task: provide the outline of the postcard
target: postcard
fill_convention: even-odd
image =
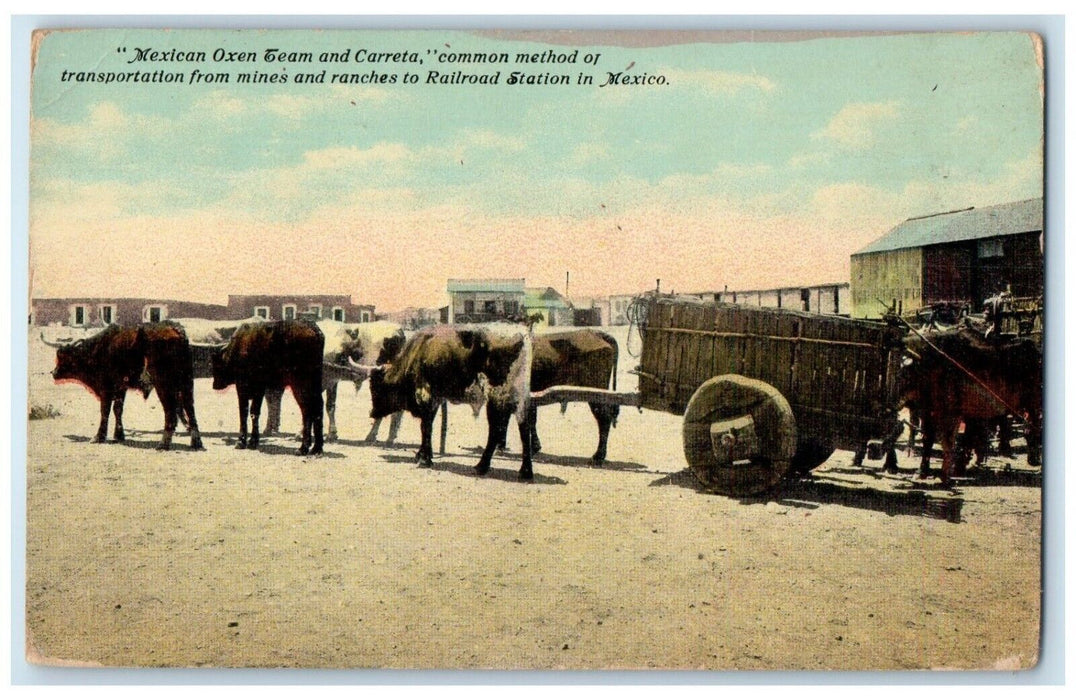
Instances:
[[[25,613],[27,661],[43,667],[485,670],[1029,670],[1040,661],[1043,522],[1044,46],[1039,34],[1015,31],[932,32],[147,29],[38,30],[33,37],[30,135],[28,421]]]

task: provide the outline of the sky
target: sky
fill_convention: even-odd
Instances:
[[[1042,196],[1043,106],[1041,57],[1032,35],[1014,32],[888,34],[824,37],[813,34],[534,34],[451,31],[234,31],[99,29],[52,33],[37,40],[31,101],[30,252],[31,297],[139,296],[225,303],[228,293],[347,294],[382,311],[447,304],[446,278],[509,277],[564,291],[567,272],[572,298],[661,288],[680,292],[848,282],[849,256],[909,217]],[[69,74],[136,71],[184,74],[184,84],[78,82]],[[445,85],[427,82],[430,71],[488,77],[499,72],[498,85]],[[329,84],[332,74],[363,74],[395,74],[395,84]],[[137,60],[139,50],[205,52],[205,61]],[[513,70],[536,77],[567,74],[569,85],[510,85]],[[420,63],[354,61],[359,51],[412,54]],[[565,64],[518,64],[515,55],[550,52],[576,58]],[[269,48],[312,53],[312,63],[265,62]],[[287,83],[238,84],[238,73],[287,76]],[[229,83],[190,83],[193,71],[228,74]],[[599,87],[612,74],[662,83]],[[254,54],[254,62],[213,61],[216,51]],[[507,64],[475,63],[475,57],[507,52]],[[326,83],[295,83],[296,76],[324,71]],[[319,62],[322,51],[349,57],[346,62]],[[420,80],[402,85],[405,71]]]

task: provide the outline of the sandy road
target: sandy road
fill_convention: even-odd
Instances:
[[[915,460],[903,454],[899,478],[850,467],[851,453],[839,452],[811,478],[792,483],[767,499],[733,499],[701,493],[684,467],[677,416],[625,409],[611,436],[608,462],[599,469],[587,463],[598,436],[587,406],[541,409],[543,453],[536,461],[533,485],[516,480],[518,435],[485,479],[472,474],[486,427],[465,408],[453,407],[448,451],[432,469],[418,469],[411,460],[418,438],[417,421],[406,419],[400,446],[365,445],[369,393],[342,389],[338,411],[341,437],[320,458],[299,458],[292,437],[272,437],[259,452],[234,450],[235,392],[213,392],[207,380],[198,380],[196,402],[207,450],[190,453],[185,434],[169,454],[154,451],[162,420],[158,403],[130,393],[127,404],[128,445],[92,444],[97,402],[78,385],[54,385],[48,375],[52,351],[35,341],[30,349],[30,403],[59,410],[59,417],[30,421],[27,485],[27,626],[34,659],[120,666],[214,666],[455,669],[812,669],[1027,668],[1038,654],[1042,474],[1013,459],[1011,472],[993,472],[951,491],[931,489],[911,480]],[[284,426],[297,429],[299,414],[290,398],[285,400]],[[633,362],[622,352],[621,369]]]

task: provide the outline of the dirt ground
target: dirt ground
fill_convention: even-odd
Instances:
[[[369,393],[342,386],[338,411],[341,437],[318,458],[296,457],[294,436],[271,437],[258,452],[233,449],[238,418],[234,390],[214,393],[208,380],[197,380],[196,407],[207,449],[192,453],[185,433],[170,453],[154,451],[163,421],[156,397],[127,396],[127,444],[90,444],[97,422],[97,401],[80,385],[52,383],[53,352],[35,338],[30,349],[30,404],[60,415],[29,422],[26,614],[30,661],[114,666],[465,669],[1022,669],[1036,664],[1040,621],[1041,471],[995,456],[977,478],[947,490],[913,479],[917,459],[902,452],[899,476],[882,475],[879,461],[853,469],[850,452],[838,452],[809,478],[791,482],[767,498],[737,499],[701,493],[684,463],[678,416],[626,408],[611,436],[607,464],[589,465],[598,434],[586,405],[542,408],[539,422],[544,452],[536,458],[534,484],[518,482],[518,434],[486,478],[472,472],[486,428],[466,407],[452,407],[447,451],[430,470],[414,465],[418,422],[407,417],[397,445],[367,444]],[[626,371],[636,364],[622,344],[620,389],[637,385]],[[283,416],[285,430],[298,430],[298,410],[288,395]]]

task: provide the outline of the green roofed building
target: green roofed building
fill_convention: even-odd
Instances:
[[[450,297],[448,323],[477,323],[495,321],[518,317],[523,307],[525,292],[525,280],[521,278],[513,279],[448,279],[447,290]]]
[[[554,326],[569,326],[574,324],[572,304],[561,294],[551,287],[542,288],[526,288],[524,300],[524,308],[527,315],[541,314],[543,320],[536,322],[535,327]]]

